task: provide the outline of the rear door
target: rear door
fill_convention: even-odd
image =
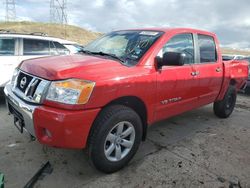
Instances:
[[[162,56],[165,52],[177,52],[186,54],[185,63],[183,66],[164,66],[158,70],[157,77],[157,104],[155,117],[157,121],[158,120],[166,118],[193,108],[197,105],[198,98],[196,93],[194,91],[197,86],[198,88],[198,82],[194,82],[194,77],[192,74],[193,70],[193,66],[195,59],[193,33],[184,33],[182,34],[178,34],[172,37],[163,47],[158,56]]]
[[[195,34],[194,37],[197,49],[197,56],[198,58],[194,66],[193,65],[195,74],[194,78],[199,81],[199,86],[195,91],[199,97],[199,101],[200,105],[202,105],[210,103],[214,101],[218,95],[220,91],[221,86],[223,79],[223,65],[221,61],[218,57],[217,49],[216,48],[216,44],[213,36],[201,34]]]

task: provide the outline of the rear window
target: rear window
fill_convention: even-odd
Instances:
[[[205,35],[198,35],[198,41],[200,53],[200,63],[215,62],[217,61],[217,55],[215,42],[213,37]]]
[[[15,40],[13,39],[0,39],[0,54],[1,56],[8,55],[14,55],[15,53]]]
[[[23,39],[23,55],[48,55],[50,54],[49,41],[43,40],[26,39]]]

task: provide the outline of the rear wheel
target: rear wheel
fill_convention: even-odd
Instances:
[[[213,107],[215,115],[221,118],[226,118],[230,116],[234,109],[236,101],[237,96],[237,92],[235,87],[231,85],[230,85],[223,99],[223,100],[215,102]]]
[[[130,108],[123,106],[119,105],[116,105],[105,108],[97,118],[93,126],[89,140],[88,151],[90,159],[92,163],[97,169],[106,173],[111,173],[116,171],[124,167],[132,158],[136,152],[140,144],[142,137],[142,125],[141,120],[137,113]]]

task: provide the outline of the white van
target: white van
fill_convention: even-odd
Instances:
[[[57,38],[45,36],[45,35],[37,33],[31,34],[4,33],[0,33],[0,91],[4,87],[9,80],[10,80],[14,70],[23,60],[40,57],[52,55],[61,55],[72,54],[76,53],[81,50],[81,46],[74,42],[69,41]]]

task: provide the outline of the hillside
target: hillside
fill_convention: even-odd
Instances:
[[[80,27],[69,25],[64,26],[57,24],[44,23],[36,22],[0,22],[0,30],[2,29],[9,30],[17,32],[26,33],[39,32],[46,33],[50,36],[52,36],[65,39],[72,41],[74,41],[84,45],[102,35],[101,33],[93,32]],[[250,55],[250,51],[238,50],[236,50],[228,48],[222,48],[222,53],[227,54],[231,54]]]
[[[25,33],[40,32],[48,34],[50,36],[52,36],[65,39],[72,41],[74,41],[84,45],[101,35],[101,33],[98,33],[87,30],[76,26],[68,25],[63,26],[59,24],[42,23],[36,22],[0,22],[0,29],[8,30],[20,33]]]
[[[234,54],[241,55],[250,56],[250,51],[238,50],[227,48],[222,48],[222,53],[225,54]]]

